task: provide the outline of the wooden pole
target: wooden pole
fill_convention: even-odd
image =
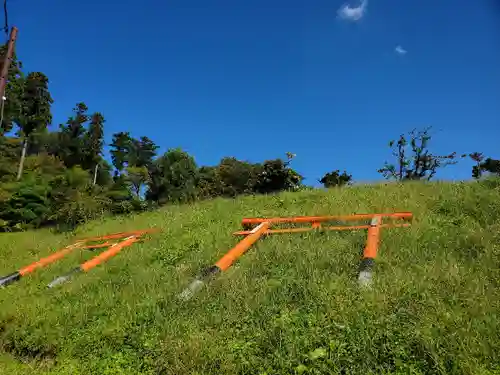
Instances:
[[[5,90],[7,82],[9,68],[13,57],[18,30],[16,27],[12,27],[9,40],[7,46],[7,51],[3,61],[0,76],[0,94],[5,97]]]

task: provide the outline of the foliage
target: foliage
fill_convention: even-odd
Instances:
[[[389,147],[393,148],[393,154],[396,158],[396,164],[390,164],[386,162],[382,168],[377,171],[388,179],[394,179],[399,181],[410,180],[431,180],[440,168],[446,167],[447,165],[456,164],[457,157],[456,152],[446,155],[435,155],[430,152],[429,147],[429,142],[432,138],[429,132],[431,128],[427,128],[423,130],[412,130],[406,137],[403,133],[397,141],[390,140]]]
[[[303,177],[290,167],[292,156],[286,161],[279,159],[265,161],[257,176],[256,186],[254,187],[255,192],[263,194],[266,193],[272,193],[290,190],[296,190],[300,187]]]
[[[498,176],[500,176],[500,160],[496,160],[491,158],[485,158],[482,153],[476,152],[468,155],[477,164],[472,167],[472,178],[479,179],[484,173],[484,172]]]
[[[51,107],[53,100],[48,89],[48,78],[42,73],[39,72],[29,73],[22,83],[22,92],[20,100],[20,108],[13,118],[19,129],[19,133],[23,138],[23,147],[18,170],[17,177],[18,181],[22,175],[28,142],[30,135],[36,131],[40,131],[48,126],[52,120]]]
[[[85,147],[86,130],[85,125],[89,118],[88,113],[87,115],[88,108],[85,103],[81,102],[76,104],[75,108],[73,109],[74,115],[69,118],[66,123],[59,125],[60,130],[58,133],[58,146],[54,153],[63,161],[65,166],[70,169],[76,166],[83,164],[85,157],[87,153]]]
[[[193,200],[197,197],[196,187],[196,183],[198,175],[198,169],[193,157],[182,150],[178,148],[169,150],[155,161],[151,171],[151,177],[147,194],[147,199],[162,204],[169,202],[188,202]]]
[[[90,185],[88,172],[77,166],[66,170],[63,175],[57,176],[51,183],[51,191],[50,195],[52,203],[52,212],[49,218],[50,221],[60,224],[65,228],[72,229],[77,225],[104,215],[108,211],[111,204],[110,199],[101,194]]]
[[[221,185],[221,190],[220,195],[228,197],[234,197],[238,195],[252,193],[255,189],[257,182],[259,173],[263,170],[260,165],[238,160],[233,157],[224,157],[218,166],[217,174],[220,179]]]
[[[142,187],[146,185],[150,181],[148,169],[144,166],[141,167],[137,166],[129,166],[125,169],[127,170],[126,178],[130,183],[131,187],[137,198],[139,199]]]
[[[350,184],[352,180],[352,175],[349,174],[345,171],[341,174],[339,170],[334,170],[336,171],[329,172],[324,175],[319,181],[320,183],[324,185],[325,188],[329,188],[338,186],[342,186]]]
[[[12,193],[9,197],[0,203],[0,221],[3,225],[0,229],[4,230],[19,229],[37,228],[47,220],[50,210],[48,195],[50,190],[47,185],[41,184],[39,180],[30,180],[3,186],[3,188]]]

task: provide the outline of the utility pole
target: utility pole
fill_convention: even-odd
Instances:
[[[7,82],[9,68],[13,57],[16,39],[17,39],[17,35],[18,29],[14,26],[11,30],[10,37],[7,46],[7,51],[2,64],[0,80],[0,93],[2,97],[2,101],[4,100],[3,98],[5,95],[5,90]]]

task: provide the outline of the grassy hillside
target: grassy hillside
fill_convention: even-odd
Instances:
[[[89,252],[79,252],[0,291],[0,373],[21,374],[308,374],[500,374],[500,189],[493,183],[383,185],[243,198],[236,200],[218,200],[168,208],[152,213],[91,223],[78,229],[77,237],[152,227],[161,227],[162,233],[151,235],[149,241],[128,248],[107,263],[59,288],[46,289],[47,282],[93,255]],[[175,297],[202,268],[213,263],[238,240],[231,235],[245,216],[274,216],[367,213],[393,210],[412,211],[415,217],[412,228],[394,228],[383,231],[373,289],[362,291],[357,286],[356,273],[366,236],[366,231],[276,235],[260,241],[233,267],[188,302],[180,303]],[[38,231],[0,236],[0,274],[6,274],[70,242],[71,237]]]

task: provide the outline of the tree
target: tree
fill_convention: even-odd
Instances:
[[[72,168],[78,165],[82,166],[83,165],[88,154],[86,150],[85,137],[87,133],[85,125],[89,118],[87,114],[88,108],[85,103],[81,102],[76,104],[75,108],[73,109],[74,115],[70,117],[64,125],[60,124],[59,141],[59,146],[55,152],[55,153],[64,163],[67,168]]]
[[[287,153],[288,160],[277,159],[265,161],[259,170],[257,176],[257,180],[254,189],[255,192],[264,194],[288,190],[296,190],[300,185],[303,177],[290,167],[291,161],[295,155]]]
[[[352,180],[352,175],[349,174],[345,171],[341,174],[339,170],[334,170],[336,171],[329,172],[324,175],[319,181],[319,182],[323,184],[325,188],[329,188],[338,186],[342,186],[350,184]]]
[[[482,173],[481,163],[482,163],[484,159],[484,155],[483,154],[478,152],[474,152],[474,153],[469,154],[469,156],[476,164],[472,169],[472,177],[476,179],[478,179],[481,177]]]
[[[132,138],[129,132],[120,132],[113,135],[112,143],[110,143],[112,160],[114,166],[118,172],[122,172],[127,166],[148,167],[147,168],[151,167],[153,163],[153,159],[156,155],[156,151],[158,147],[152,140],[144,136],[139,139]]]
[[[150,179],[148,170],[145,165],[141,167],[135,166],[128,166],[126,169],[127,173],[127,177],[137,198],[139,199],[142,187],[148,183]]]
[[[222,195],[223,188],[223,184],[220,175],[218,166],[202,166],[198,171],[198,178],[196,183],[197,193],[198,197],[202,199],[216,197]]]
[[[399,181],[410,180],[423,180],[421,179],[431,180],[439,169],[452,164],[456,164],[456,152],[446,155],[441,156],[430,153],[428,146],[431,136],[429,133],[430,128],[418,131],[414,130],[408,133],[408,137],[402,134],[397,142],[393,140],[388,144],[393,150],[393,154],[396,158],[396,165],[386,163],[378,172],[388,179],[394,179]]]
[[[469,157],[477,163],[472,169],[472,174],[473,178],[478,179],[482,176],[484,172],[486,172],[495,175],[500,176],[500,160],[496,160],[491,158],[484,158],[483,154],[475,152],[476,153],[469,154]]]
[[[225,157],[220,161],[218,168],[218,175],[220,179],[222,187],[221,195],[228,197],[234,197],[238,195],[254,193],[257,182],[259,173],[262,171],[262,164],[254,164],[238,160],[233,157]]]
[[[102,158],[102,150],[104,142],[104,124],[105,120],[103,115],[97,111],[91,117],[89,127],[85,135],[84,144],[85,142],[86,159],[83,166],[85,170],[91,168],[94,170],[93,177],[93,185],[95,185],[97,181],[97,176],[99,164]]]
[[[112,160],[113,165],[118,172],[122,172],[126,166],[129,160],[130,152],[131,151],[133,142],[129,132],[121,132],[113,134],[112,142],[110,145],[111,149],[110,152]]]
[[[48,89],[48,79],[43,73],[35,72],[27,75],[23,87],[23,91],[20,102],[20,111],[15,118],[15,122],[19,128],[19,133],[23,138],[22,151],[17,176],[18,181],[21,177],[28,144],[28,137],[35,131],[46,127],[52,122],[51,105],[53,101]]]
[[[186,202],[194,200],[197,196],[196,187],[196,183],[198,179],[198,169],[193,157],[181,149],[178,148],[169,150],[155,161],[151,169],[151,178],[148,191],[145,199],[162,204],[169,202]]]
[[[129,151],[130,155],[129,160],[129,164],[139,167],[151,167],[153,160],[156,155],[156,151],[159,147],[150,139],[144,136],[139,139],[139,140],[132,138],[132,149]]]
[[[493,159],[491,158],[487,158],[481,165],[482,170],[498,176],[500,176],[500,160]]]

